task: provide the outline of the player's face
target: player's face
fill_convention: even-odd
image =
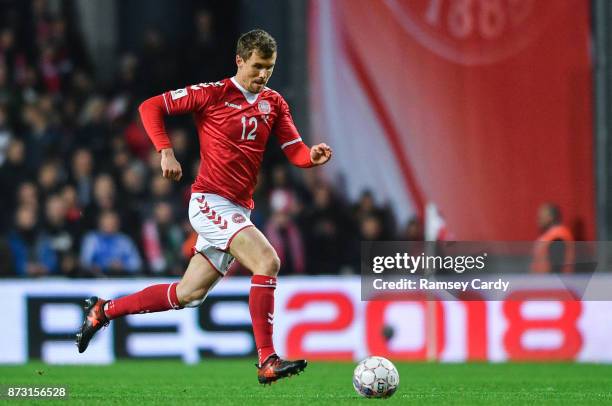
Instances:
[[[238,67],[237,78],[243,87],[244,86],[249,92],[258,93],[263,90],[271,76],[274,68],[277,54],[275,53],[269,58],[263,58],[257,51],[253,51],[251,55],[247,60],[243,60],[238,54],[236,57],[236,62]]]

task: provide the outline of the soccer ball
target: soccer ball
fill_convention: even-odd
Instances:
[[[354,371],[353,380],[354,389],[362,396],[368,398],[387,398],[394,394],[399,384],[399,373],[393,364],[385,358],[377,356],[371,356],[359,362]]]

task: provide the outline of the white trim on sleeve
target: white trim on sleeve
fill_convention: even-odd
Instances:
[[[170,114],[167,102],[165,97],[165,93],[162,93],[163,98],[167,113],[168,114]]]
[[[281,149],[287,148],[286,147],[302,141],[302,139],[303,138],[299,137],[295,139],[287,142],[281,145]]]
[[[174,304],[172,303],[170,295],[170,291],[172,287],[173,284],[169,284],[167,291],[167,298],[169,305],[173,308],[174,308]]]

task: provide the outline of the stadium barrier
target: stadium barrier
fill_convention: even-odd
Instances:
[[[514,292],[514,300],[484,302],[480,301],[408,302],[360,301],[360,279],[356,277],[282,277],[276,293],[275,341],[278,352],[289,357],[305,357],[312,360],[356,360],[373,353],[398,360],[418,360],[435,359],[446,362],[485,360],[498,362],[518,360],[572,360],[580,362],[612,362],[612,301],[552,301],[530,300],[533,291]],[[114,322],[94,339],[86,353],[78,355],[74,342],[74,334],[83,319],[82,301],[88,296],[117,297],[143,288],[154,283],[167,283],[168,279],[42,280],[0,280],[0,302],[4,332],[0,336],[0,363],[24,363],[37,358],[49,363],[111,363],[122,358],[176,358],[188,363],[201,362],[210,357],[255,356],[248,306],[249,278],[235,277],[222,281],[200,308],[130,316]],[[595,275],[594,283],[612,288],[612,275]],[[546,294],[554,300],[553,291]]]

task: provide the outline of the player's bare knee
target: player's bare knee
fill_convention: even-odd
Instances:
[[[273,257],[272,264],[271,268],[270,268],[272,272],[270,276],[272,276],[276,277],[280,271],[281,263],[280,259],[276,253],[275,253]]]
[[[259,269],[256,269],[254,273],[263,275],[276,277],[279,273],[281,262],[277,254],[274,252],[267,255],[263,256],[261,260],[259,265]]]

